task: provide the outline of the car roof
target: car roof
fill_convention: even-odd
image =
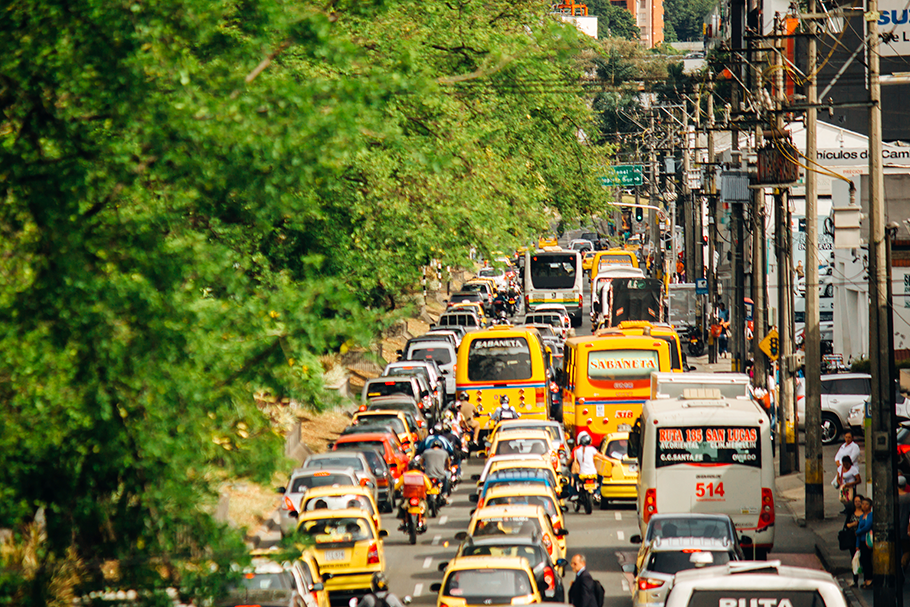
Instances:
[[[390,430],[387,432],[370,432],[358,434],[353,434],[341,436],[335,441],[335,445],[341,442],[347,443],[358,442],[374,442],[377,440],[389,440],[396,435]]]
[[[334,452],[326,452],[322,453],[315,453],[310,455],[305,458],[304,462],[313,460],[334,459],[340,457],[346,457],[349,455],[345,455]],[[365,459],[363,455],[355,451],[351,451],[349,456],[358,457]]]
[[[328,469],[302,468],[296,468],[291,474],[291,480],[302,477],[323,476],[327,475],[328,473],[343,474],[349,475],[352,478],[356,478],[356,473],[354,469],[350,467],[339,467],[337,468]]]
[[[716,538],[694,537],[659,537],[652,540],[648,548],[650,552],[675,552],[687,550],[733,550],[734,546],[728,537]]]
[[[724,565],[680,571],[675,576],[674,586],[678,588],[682,585],[704,589],[714,588],[724,590],[750,589],[759,588],[772,591],[776,589],[796,590],[817,588],[829,584],[833,585],[837,594],[841,593],[839,586],[831,574],[823,571],[799,567],[783,566],[779,560],[771,561],[732,561]]]
[[[417,401],[412,395],[398,394],[391,395],[368,398],[368,403],[371,405],[376,405],[385,403],[400,402],[405,402],[413,405],[417,409]]]
[[[838,374],[829,374],[821,375],[821,380],[851,379],[871,379],[871,375],[863,373],[842,373]]]
[[[538,532],[530,532],[532,533],[486,536],[468,536],[461,547],[468,545],[477,546],[486,546],[490,545],[494,546],[531,545],[543,549]]]
[[[538,517],[541,513],[546,516],[546,512],[543,506],[535,505],[496,505],[494,506],[485,506],[476,510],[473,516],[474,520],[478,520],[489,517]]]
[[[453,558],[449,562],[446,572],[458,570],[487,569],[513,569],[530,570],[529,562],[523,557],[489,556],[479,556],[462,556]]]
[[[484,497],[485,502],[495,497],[502,496],[528,495],[548,497],[555,497],[555,493],[554,489],[546,485],[541,484],[525,485],[519,485],[499,484],[489,488]]]
[[[331,486],[323,486],[308,489],[304,499],[308,500],[314,497],[322,497],[336,495],[345,495],[354,494],[362,496],[366,496],[372,498],[372,494],[370,490],[364,487],[357,485],[333,485]]]
[[[547,430],[537,429],[515,428],[516,429],[506,428],[502,428],[497,431],[494,437],[494,440],[504,440],[540,438],[545,439],[548,441],[552,438]]]
[[[370,515],[367,511],[360,508],[346,508],[344,509],[323,509],[305,512],[299,514],[298,525],[302,522],[312,520],[342,518],[358,518],[368,520],[373,527],[372,519]]]

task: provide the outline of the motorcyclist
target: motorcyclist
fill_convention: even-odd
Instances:
[[[477,436],[480,429],[480,424],[476,417],[477,415],[477,406],[470,402],[468,392],[461,392],[458,397],[458,402],[463,421],[466,431],[470,431],[470,440],[473,444],[477,442]]]
[[[499,421],[518,419],[520,418],[520,413],[510,404],[510,400],[507,395],[503,395],[500,399],[500,404],[490,417],[496,422],[501,422]]]
[[[358,602],[356,598],[352,598],[349,604],[352,607],[405,607],[398,597],[389,591],[389,586],[387,576],[382,572],[375,572],[372,577],[371,582],[371,591],[362,597]]]
[[[462,443],[460,438],[455,434],[452,424],[446,424],[444,427],[444,433],[441,435],[453,444],[454,452],[451,457],[451,465],[460,477],[460,466],[462,459]]]
[[[596,461],[610,461],[606,457],[599,452],[592,444],[592,440],[590,436],[587,432],[582,431],[578,436],[578,445],[573,452],[573,459],[577,466],[573,465],[574,478],[576,487],[581,476],[597,476]]]
[[[416,454],[421,455],[430,448],[437,442],[441,444],[443,449],[448,453],[450,457],[455,455],[455,448],[443,434],[443,428],[442,424],[436,424],[430,431],[431,433],[419,443],[416,448]]]
[[[408,503],[411,498],[417,498],[425,503],[427,492],[433,489],[431,481],[422,470],[420,458],[416,458],[409,462],[407,471],[399,477],[395,484],[395,490],[401,492],[403,497],[399,510],[398,518],[405,524],[407,520],[407,511]]]
[[[441,482],[443,495],[449,495],[449,467],[451,459],[447,452],[443,449],[441,444],[437,442],[429,449],[425,451],[422,455],[426,476],[432,480],[437,480]]]
[[[493,301],[495,311],[497,315],[506,315],[508,303],[506,293],[502,290],[497,290],[496,296]]]

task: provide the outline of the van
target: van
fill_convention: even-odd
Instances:
[[[483,328],[483,323],[481,318],[474,311],[463,309],[457,309],[457,311],[443,313],[440,317],[437,323],[437,327],[462,326],[468,331],[475,331]]]
[[[425,335],[423,339],[409,341],[403,353],[403,360],[430,360],[434,361],[445,379],[445,391],[448,398],[453,399],[456,393],[456,385],[455,368],[457,357],[457,350],[450,341],[441,337],[437,339],[426,339]]]

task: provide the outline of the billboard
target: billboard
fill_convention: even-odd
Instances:
[[[880,56],[910,56],[910,21],[908,17],[910,13],[906,0],[879,0],[878,9],[880,14],[878,23],[882,40],[879,49]]]

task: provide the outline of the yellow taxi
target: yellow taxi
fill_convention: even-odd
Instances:
[[[524,557],[488,556],[467,556],[452,558],[446,569],[443,582],[432,584],[430,590],[438,593],[437,607],[479,607],[493,605],[522,605],[542,602],[542,597],[528,562]]]
[[[542,484],[505,484],[491,487],[485,495],[484,507],[511,505],[526,505],[543,507],[550,519],[555,532],[566,528],[564,512],[560,505],[559,500],[553,490]]]
[[[559,246],[557,237],[552,235],[545,236],[541,236],[538,241],[538,248],[542,249],[545,247],[555,247]]]
[[[490,462],[490,466],[485,466],[484,473],[478,483],[478,487],[482,487],[487,478],[490,474],[504,470],[530,469],[545,470],[552,479],[555,491],[561,492],[566,481],[553,466],[552,461],[541,457],[537,458],[505,459],[493,458]]]
[[[555,473],[560,470],[558,447],[554,442],[550,433],[545,430],[519,429],[495,430],[487,454],[490,457],[501,455],[539,455],[550,463]]]
[[[304,597],[307,607],[330,607],[328,592],[325,588],[325,584],[321,575],[314,551],[310,548],[305,548],[298,560],[293,563],[292,572],[300,587],[306,590],[309,595]]]
[[[397,430],[396,432],[403,449],[413,454],[417,444],[421,439],[419,428],[410,426],[408,415],[404,411],[392,410],[373,410],[371,411],[361,411],[354,414],[351,423],[355,425],[362,423],[367,424],[391,425]],[[400,424],[390,421],[394,419],[400,420]]]
[[[595,463],[598,474],[602,477],[601,496],[601,509],[607,509],[609,500],[633,500],[637,499],[638,461],[628,455],[628,432],[615,432],[604,435],[599,452],[606,457],[608,461],[599,460]]]
[[[548,514],[542,506],[522,505],[503,505],[501,506],[485,506],[476,510],[473,515],[466,535],[473,536],[498,535],[525,535],[537,533],[553,561],[562,558],[566,558],[566,538],[568,530],[564,528],[556,531]]]
[[[585,251],[582,255],[582,269],[590,273],[593,269],[594,259],[596,255],[596,251]]]
[[[322,510],[337,510],[355,508],[360,508],[368,513],[377,529],[381,528],[379,510],[372,492],[369,488],[357,486],[336,486],[317,487],[308,489],[301,501],[300,511],[304,513],[314,512]]]
[[[370,591],[372,574],[385,570],[385,561],[382,538],[388,535],[386,531],[377,529],[372,518],[365,510],[358,508],[348,508],[339,510],[318,510],[302,513],[298,520],[297,533],[311,540],[314,557],[325,581],[325,588],[333,599],[352,598]]]
[[[476,302],[461,302],[450,305],[447,311],[453,311],[466,308],[475,311],[481,320],[482,325],[486,326],[488,323],[488,319],[484,312],[483,306]]]

